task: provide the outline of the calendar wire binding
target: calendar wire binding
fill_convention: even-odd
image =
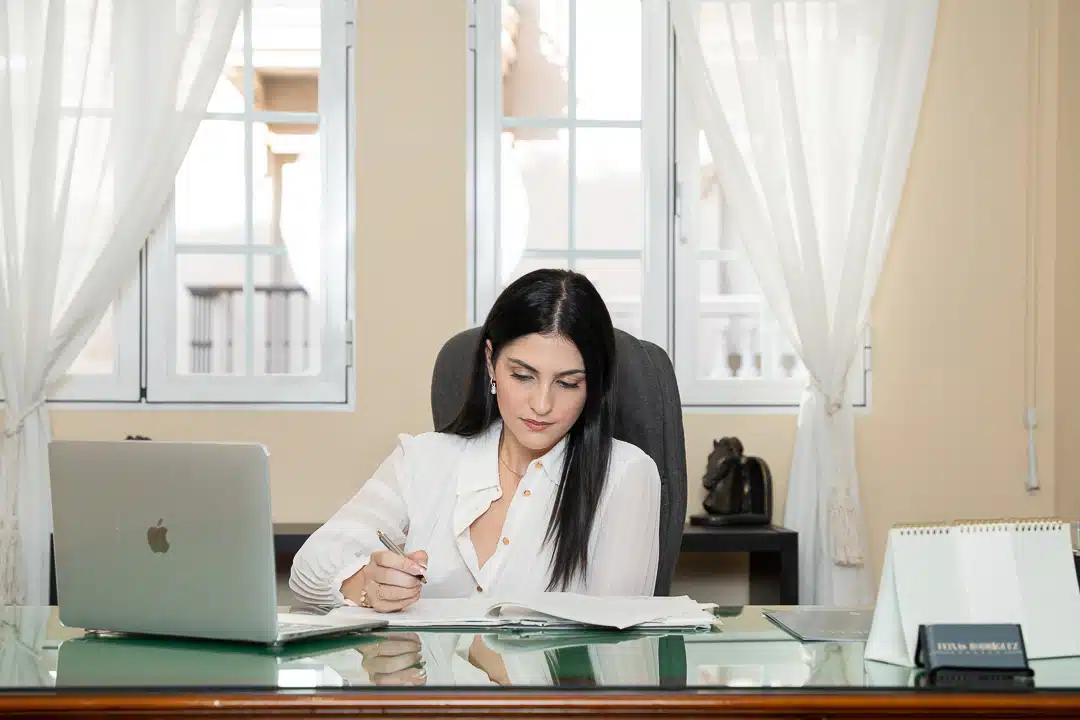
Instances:
[[[915,535],[936,535],[950,533],[954,528],[961,532],[969,533],[976,532],[994,532],[1009,526],[1017,531],[1024,532],[1056,530],[1068,524],[1059,517],[1047,517],[965,519],[920,523],[897,523],[891,527],[906,536]]]

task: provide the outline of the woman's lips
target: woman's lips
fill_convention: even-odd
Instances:
[[[532,431],[537,432],[542,431],[551,426],[554,423],[546,422],[542,422],[534,421],[526,419],[522,419],[525,425]]]

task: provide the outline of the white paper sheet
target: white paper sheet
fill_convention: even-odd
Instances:
[[[572,593],[541,593],[525,595],[508,595],[495,598],[421,599],[399,613],[381,614],[372,609],[355,607],[337,608],[329,613],[329,617],[369,618],[387,620],[392,627],[520,627],[589,626],[619,629],[638,628],[707,628],[718,622],[709,609],[713,606],[699,604],[686,596],[672,597],[633,597],[589,596]]]

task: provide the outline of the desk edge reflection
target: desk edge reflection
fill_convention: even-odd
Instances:
[[[855,717],[879,712],[894,717],[925,717],[938,713],[956,717],[970,716],[985,717],[1076,717],[1080,712],[1080,692],[1039,691],[1015,693],[953,693],[942,691],[789,691],[673,690],[669,691],[593,690],[586,692],[572,690],[459,692],[440,690],[422,692],[367,689],[347,692],[303,691],[256,692],[167,692],[95,693],[80,691],[0,693],[0,713],[86,713],[119,712],[129,715],[176,715],[225,716],[266,712],[282,717],[315,714],[450,715],[491,716],[523,715],[538,716],[571,713],[594,716],[637,714],[665,715],[732,716],[789,718]]]

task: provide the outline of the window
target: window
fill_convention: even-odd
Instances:
[[[711,168],[711,158],[689,103],[678,90],[678,69],[664,0],[475,0],[470,25],[471,186],[470,323],[479,324],[503,286],[536,267],[569,267],[588,275],[605,298],[617,327],[665,347],[674,361],[684,406],[797,406],[806,382],[805,370],[771,317],[736,233],[724,221],[724,196]],[[867,376],[862,355],[852,373],[848,397],[857,405],[865,404]]]
[[[569,267],[589,275],[607,301],[616,325],[633,334],[660,338],[664,328],[663,309],[642,303],[647,254],[653,237],[667,235],[665,184],[668,167],[666,142],[651,143],[668,135],[667,88],[663,72],[666,41],[665,26],[654,21],[664,1],[588,0],[580,2],[529,0],[515,3],[481,0],[476,7],[476,123],[475,306],[480,319],[505,284],[537,267]],[[657,67],[653,75],[625,69]]]
[[[347,403],[351,342],[348,283],[350,279],[353,181],[350,118],[353,5],[349,0],[250,0],[237,26],[225,66],[178,176],[169,213],[147,248],[139,276],[123,294],[73,368],[73,379],[58,400],[140,400],[150,403]],[[112,380],[114,393],[95,376]]]

